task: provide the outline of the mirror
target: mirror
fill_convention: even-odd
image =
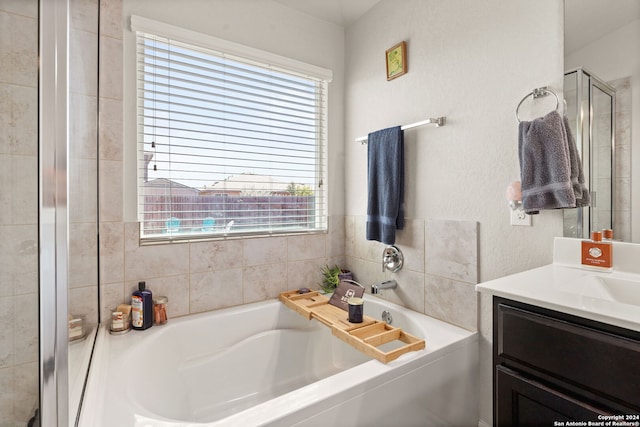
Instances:
[[[591,174],[590,190],[595,192],[595,206],[583,212],[577,209],[565,214],[565,234],[577,237],[587,237],[591,228],[602,229],[611,221],[616,239],[640,243],[640,215],[632,215],[634,206],[640,211],[640,186],[632,186],[632,176],[640,173],[640,147],[640,114],[632,114],[632,108],[640,109],[640,4],[639,0],[618,0],[612,8],[611,3],[601,0],[565,0],[565,73],[582,69],[580,78],[570,72],[565,75],[565,95],[568,105],[568,118],[580,117],[580,106],[584,107],[582,112],[590,112],[589,120],[593,123],[575,121],[583,124],[574,128],[574,135],[581,133],[589,139],[582,151],[584,168]],[[601,143],[595,142],[608,133],[613,136],[613,142]],[[612,115],[612,122],[602,122],[600,112]],[[582,221],[585,230],[571,229],[576,221]],[[606,93],[611,86],[615,91],[615,98]],[[590,95],[592,104],[585,107]],[[577,98],[572,107],[570,100]],[[579,100],[577,92],[583,95]],[[608,167],[610,176],[606,177]]]

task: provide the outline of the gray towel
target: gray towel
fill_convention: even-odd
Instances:
[[[403,134],[402,129],[398,126],[371,133],[368,136],[368,199],[366,233],[367,240],[376,240],[390,245],[395,243],[396,230],[402,229],[404,224],[404,171]]]
[[[568,145],[570,159],[571,173],[571,179],[572,185],[576,199],[576,207],[582,207],[589,206],[590,202],[590,198],[589,191],[585,184],[585,178],[583,173],[582,162],[579,155],[574,137],[573,137],[567,116],[563,116],[563,124]]]
[[[542,209],[576,208],[576,198],[571,180],[571,165],[570,156],[566,133],[562,118],[555,110],[543,117],[538,118],[530,122],[522,121],[519,126],[519,152],[523,207],[526,214],[536,214]]]

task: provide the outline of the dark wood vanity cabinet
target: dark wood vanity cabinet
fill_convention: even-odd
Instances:
[[[570,315],[494,296],[493,319],[494,400],[494,426],[552,426],[573,425],[567,421],[596,422],[614,420],[603,416],[620,416],[619,421],[640,422],[640,332],[625,329]]]

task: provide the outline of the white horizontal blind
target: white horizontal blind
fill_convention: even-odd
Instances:
[[[326,136],[327,80],[299,74],[158,36],[137,32],[139,187],[138,191],[141,237],[145,239],[190,238],[247,234],[265,234],[319,231],[326,229],[326,191],[324,183],[324,160],[326,156]]]

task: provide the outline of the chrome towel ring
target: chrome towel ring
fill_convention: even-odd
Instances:
[[[556,106],[555,110],[558,111],[560,104],[560,100],[557,94],[546,87],[542,87],[534,89],[529,93],[524,97],[522,99],[517,106],[515,114],[518,123],[522,122],[518,114],[520,108],[523,103],[528,97],[532,96],[533,99],[535,99],[546,96],[547,94],[551,94],[555,96],[556,100]]]

